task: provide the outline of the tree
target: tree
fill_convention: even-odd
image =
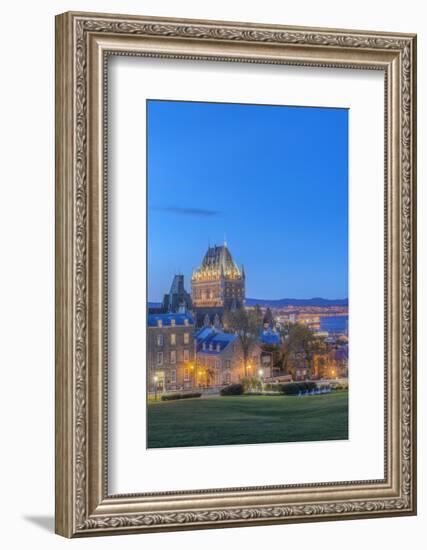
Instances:
[[[241,308],[224,313],[223,321],[225,330],[229,332],[234,332],[237,336],[242,350],[244,370],[244,377],[248,377],[248,360],[252,349],[258,340],[263,324],[263,319],[261,309],[257,305],[254,309],[248,310]]]
[[[285,373],[291,373],[298,365],[301,360],[310,365],[313,354],[316,349],[316,341],[310,329],[304,325],[300,324],[290,324],[287,335],[283,340],[282,351],[282,367]]]
[[[271,329],[273,327],[274,321],[273,315],[270,308],[268,306],[267,308],[263,319],[263,323],[268,325]]]

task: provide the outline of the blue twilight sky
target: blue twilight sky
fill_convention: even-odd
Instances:
[[[246,275],[246,297],[262,299],[297,298],[346,298],[348,294],[348,109],[205,103],[149,100],[147,104],[148,168],[148,297],[149,301],[159,301],[169,289],[174,273],[184,273],[186,290],[190,291],[191,269],[199,265],[209,244],[222,244],[226,235],[228,246],[237,265],[244,264]]]

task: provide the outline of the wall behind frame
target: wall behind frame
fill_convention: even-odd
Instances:
[[[419,517],[220,530],[76,540],[71,542],[53,535],[54,485],[54,118],[54,15],[69,9],[102,12],[245,21],[279,24],[410,32],[418,32],[418,88],[420,98],[425,87],[424,34],[427,28],[422,16],[422,3],[412,0],[397,4],[384,0],[344,3],[337,0],[301,0],[295,3],[229,1],[223,0],[200,2],[193,0],[146,0],[142,2],[101,0],[47,1],[39,3],[17,0],[3,5],[1,41],[2,51],[2,84],[0,88],[2,112],[0,130],[2,152],[0,210],[1,257],[0,286],[0,320],[2,381],[0,399],[0,417],[2,421],[2,452],[0,473],[2,532],[5,548],[29,548],[58,549],[71,545],[77,548],[141,548],[144,544],[152,550],[167,548],[196,548],[202,544],[207,550],[239,545],[251,550],[266,544],[297,545],[301,548],[355,549],[380,544],[384,549],[421,548],[422,535],[427,529],[425,511],[426,477],[422,467],[425,455],[427,409],[421,393],[419,397]],[[425,271],[426,225],[420,212],[426,208],[426,192],[419,184],[419,259],[419,389],[426,387],[426,377],[422,368],[426,358],[423,333],[427,303],[422,281]],[[422,152],[427,124],[425,107],[420,100],[418,108],[418,141]],[[424,181],[425,167],[419,158],[418,181]]]

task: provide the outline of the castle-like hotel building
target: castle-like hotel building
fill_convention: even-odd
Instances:
[[[193,271],[191,279],[191,287],[193,306],[198,309],[215,308],[231,309],[236,308],[243,307],[245,300],[245,274],[243,265],[241,269],[236,265],[225,242],[223,246],[209,246],[201,265],[197,269]]]
[[[225,311],[245,307],[245,270],[237,266],[226,243],[220,246],[209,246],[199,267],[192,272],[191,281],[191,296],[185,291],[183,274],[175,275],[169,294],[165,294],[161,308],[148,310],[148,391],[170,391],[201,386],[223,385],[238,382],[244,375],[243,359],[239,340],[235,334],[225,333],[222,329],[222,320]],[[268,329],[260,335],[260,344],[253,348],[248,367],[252,375],[257,376],[261,366],[261,346],[263,337],[280,342],[279,335]],[[262,365],[266,370],[265,375],[269,376],[268,365]]]

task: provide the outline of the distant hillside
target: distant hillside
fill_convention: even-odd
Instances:
[[[275,300],[246,298],[246,306],[252,306],[259,305],[265,307],[277,308],[289,306],[298,306],[302,307],[306,306],[323,307],[334,307],[332,306],[344,307],[348,306],[348,299],[336,299],[334,300],[317,297],[318,298],[304,299],[295,299],[287,298]],[[148,302],[148,308],[160,308],[162,304],[159,302]]]
[[[265,307],[270,307],[277,308],[289,306],[302,306],[327,307],[338,306],[343,307],[348,306],[348,299],[327,299],[316,297],[317,298],[303,299],[297,299],[287,298],[275,300],[246,298],[246,306],[252,306],[259,305]]]

